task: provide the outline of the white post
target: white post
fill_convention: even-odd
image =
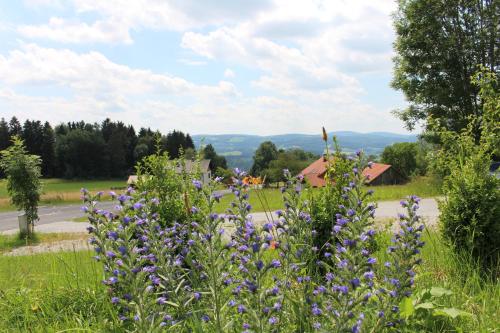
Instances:
[[[25,213],[21,213],[23,214],[18,215],[18,219],[20,232],[22,234],[28,234],[28,221],[27,217]]]

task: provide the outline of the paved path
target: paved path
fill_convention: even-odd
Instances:
[[[86,232],[87,223],[83,222],[70,222],[75,218],[84,216],[80,209],[82,205],[71,205],[47,207],[41,207],[39,210],[40,221],[36,224],[35,228],[37,232],[45,233],[64,232]],[[378,207],[376,211],[376,218],[384,220],[391,218],[396,218],[398,212],[404,213],[404,209],[400,206],[399,201],[384,201],[378,203]],[[435,199],[422,199],[420,206],[419,214],[424,217],[428,225],[433,226],[437,221],[439,212]],[[17,212],[9,212],[7,213],[0,213],[0,233],[7,234],[15,234],[18,230]],[[269,216],[262,212],[256,212],[252,214],[255,222],[260,223],[267,221]],[[110,209],[115,205],[111,202],[105,202],[100,204],[103,209]]]

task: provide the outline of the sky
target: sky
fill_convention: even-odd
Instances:
[[[393,116],[392,111],[406,106],[403,95],[391,88],[394,33],[391,18],[396,5],[394,0],[157,0],[0,0],[0,117],[9,118],[14,115],[23,121],[28,118],[57,123],[78,120],[100,122],[107,117],[140,127],[149,127],[166,132],[176,129],[195,134],[219,134],[238,133],[263,135],[293,133],[320,133],[322,125],[329,131],[348,130],[362,132],[384,131],[406,133],[402,122]]]

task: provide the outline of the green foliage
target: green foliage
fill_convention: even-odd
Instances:
[[[343,193],[343,188],[348,185],[349,179],[344,176],[352,171],[353,163],[344,156],[337,142],[335,137],[333,137],[333,143],[336,151],[332,154],[329,153],[328,146],[326,157],[329,161],[327,167],[325,176],[326,186],[318,189],[318,193],[310,196],[310,203],[311,217],[315,224],[314,227],[317,232],[314,242],[314,246],[321,248],[331,237],[332,229],[336,222],[335,214],[340,213],[339,207],[344,201],[342,197]]]
[[[467,126],[469,115],[481,115],[482,107],[477,101],[479,89],[468,80],[478,69],[478,63],[494,71],[498,77],[500,68],[499,27],[498,2],[489,0],[398,0],[398,9],[394,16],[394,23],[396,34],[395,50],[393,87],[403,92],[410,105],[407,109],[396,112],[411,130],[420,121],[425,121],[429,117],[441,120],[446,128],[453,131],[459,131]]]
[[[255,176],[263,176],[263,171],[269,167],[270,162],[277,159],[278,155],[278,150],[274,143],[270,141],[262,142],[255,152],[253,159],[253,164],[251,168],[250,173]]]
[[[163,143],[163,149],[167,151],[169,156],[174,159],[178,158],[182,155],[182,151],[191,148],[195,149],[192,139],[189,134],[184,134],[183,132],[174,130],[166,135],[167,136],[162,139]]]
[[[61,135],[57,137],[56,154],[58,157],[59,171],[64,177],[69,178],[106,177],[105,162],[106,158],[105,154],[106,150],[105,142],[101,135],[91,127],[89,128],[76,128],[69,131],[65,135]]]
[[[476,258],[487,266],[493,268],[499,261],[500,247],[498,241],[500,237],[500,189],[500,181],[495,177],[489,174],[489,159],[479,153],[466,159],[463,164],[455,167],[445,182],[444,192],[447,198],[440,205],[440,219],[444,235],[456,250],[470,252]]]
[[[425,175],[427,166],[426,155],[426,148],[424,143],[420,142],[413,143],[407,142],[400,143],[396,143],[385,148],[381,155],[381,163],[390,164],[402,181],[407,181],[411,176],[418,175]]]
[[[171,160],[166,152],[162,154],[159,150],[156,154],[145,157],[137,166],[137,171],[138,181],[136,185],[139,192],[147,192],[146,198],[157,198],[161,201],[158,207],[158,212],[161,217],[161,223],[165,224],[169,221],[175,221],[182,224],[188,217],[191,206],[196,203],[196,194],[191,184],[192,180],[199,177],[196,167],[191,174],[185,171],[184,160]],[[179,168],[183,171],[178,172]]]
[[[213,172],[218,170],[219,168],[226,169],[227,169],[227,162],[225,157],[217,154],[214,147],[210,144],[207,144],[203,149],[203,158],[211,160],[210,167]]]
[[[311,153],[305,151],[301,149],[292,149],[288,150],[280,150],[276,159],[269,162],[268,168],[267,168],[262,171],[262,173],[266,178],[266,182],[271,183],[281,182],[285,181],[283,170],[287,169],[293,175],[297,175],[313,161],[317,156]]]
[[[40,199],[41,187],[40,176],[41,178],[41,170],[40,166],[41,162],[39,156],[27,154],[22,140],[18,136],[13,136],[12,146],[0,152],[1,155],[0,166],[4,171],[7,177],[7,189],[13,205],[20,210],[24,210],[27,216],[28,223],[31,225],[28,232],[32,231],[34,222],[38,219],[38,203]]]
[[[469,124],[465,130],[460,133],[449,132],[435,125],[443,143],[442,149],[437,152],[435,167],[440,173],[446,175],[443,188],[446,199],[440,203],[440,218],[444,235],[457,252],[468,252],[485,267],[496,269],[500,258],[500,247],[498,243],[500,236],[500,204],[500,179],[489,173],[489,166],[492,159],[500,144],[500,94],[494,75],[486,71],[478,74],[475,81],[480,87],[480,94],[484,108],[482,118],[470,118]],[[476,140],[478,127],[480,132],[480,140]]]

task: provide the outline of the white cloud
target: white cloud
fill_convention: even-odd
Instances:
[[[224,73],[224,77],[229,79],[230,78],[234,78],[236,76],[234,72],[234,71],[229,68],[228,68],[226,69],[225,69]]]
[[[96,121],[120,111],[120,119],[135,124],[168,130],[174,127],[196,133],[258,133],[317,132],[323,125],[331,130],[348,129],[362,131],[379,130],[394,131],[402,127],[388,111],[395,106],[375,107],[361,101],[366,89],[358,79],[361,74],[380,75],[390,73],[393,33],[389,16],[395,5],[393,0],[311,0],[263,0],[249,1],[219,0],[134,0],[73,0],[64,2],[61,17],[52,17],[44,24],[25,24],[17,27],[17,31],[25,38],[55,41],[70,44],[98,43],[127,44],[133,49],[134,38],[140,38],[139,30],[170,30],[180,34],[182,48],[177,63],[196,67],[202,77],[212,83],[223,67],[225,80],[212,84],[196,84],[180,77],[114,63],[97,51],[80,53],[67,49],[44,48],[35,44],[23,44],[19,49],[0,56],[0,102],[27,116],[32,108],[36,108],[41,120],[51,116],[55,122],[76,117]],[[67,90],[71,93],[42,97],[31,96],[23,89],[28,86]],[[230,80],[236,76],[233,69],[241,67],[252,74],[249,82],[243,82],[246,90],[241,92]],[[33,6],[50,5],[48,0],[25,0]],[[245,78],[247,72],[238,70],[238,83]]]
[[[117,22],[112,19],[104,21],[100,20],[90,25],[86,23],[69,21],[62,18],[51,17],[48,24],[42,25],[23,25],[18,28],[18,32],[22,35],[29,38],[49,39],[65,43],[125,43],[129,44],[132,43],[132,39],[126,26]]]

